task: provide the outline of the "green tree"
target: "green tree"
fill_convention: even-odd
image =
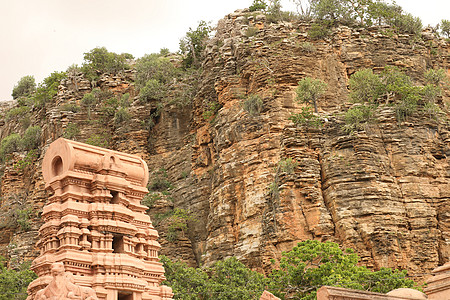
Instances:
[[[299,125],[305,125],[315,127],[319,127],[323,124],[320,118],[312,112],[312,107],[310,106],[305,106],[307,107],[302,107],[302,111],[301,112],[296,114],[292,114],[289,118],[294,124]]]
[[[350,98],[355,102],[366,102],[373,103],[377,101],[379,97],[383,94],[383,85],[378,75],[374,74],[371,69],[363,69],[354,73],[350,78],[349,82],[350,94]]]
[[[193,300],[201,299],[199,300],[207,299],[207,289],[208,275],[202,269],[189,267],[185,263],[179,262],[173,262],[168,258],[164,256],[159,257],[164,267],[166,280],[163,284],[170,286],[174,293],[174,299]]]
[[[306,77],[298,82],[298,86],[296,90],[297,97],[296,99],[301,102],[313,105],[315,114],[318,112],[317,105],[317,100],[324,94],[326,90],[327,84],[322,81],[318,79],[314,79],[309,77]]]
[[[211,28],[206,21],[200,21],[196,29],[194,30],[190,28],[185,37],[181,39],[179,43],[180,51],[184,56],[183,65],[184,69],[192,67],[196,68],[200,67],[203,56],[203,51],[205,48],[207,39],[208,39],[211,32]]]
[[[88,93],[84,95],[81,101],[82,106],[83,106],[87,109],[88,119],[91,119],[91,110],[94,105],[96,102],[96,98],[94,95],[94,93]]]
[[[324,285],[335,286],[385,293],[391,290],[403,287],[413,288],[417,285],[411,280],[406,277],[406,271],[401,271],[384,268],[378,271],[374,272],[368,269],[364,266],[357,266],[359,258],[352,249],[341,250],[338,244],[330,242],[323,243],[315,240],[309,240],[300,243],[289,252],[284,252],[281,259],[279,269],[275,269],[270,275],[270,291],[283,299],[296,299],[311,300],[316,298],[317,289]]]
[[[136,83],[139,88],[144,87],[148,80],[153,79],[163,84],[169,83],[173,78],[177,76],[177,70],[168,58],[163,57],[159,54],[148,54],[137,60],[135,68],[136,68]]]
[[[146,82],[146,83],[144,87],[140,89],[140,100],[144,102],[154,100],[162,100],[165,96],[167,92],[167,88],[166,86],[155,79],[151,79]]]
[[[448,38],[450,38],[450,21],[448,20],[442,19],[439,25],[440,29],[440,31],[441,33]]]
[[[67,75],[66,72],[52,72],[49,76],[44,79],[42,83],[40,83],[33,98],[36,105],[40,107],[45,103],[51,100],[56,95],[58,91],[58,87],[62,79],[66,78]]]
[[[118,125],[128,121],[132,118],[131,117],[126,107],[121,107],[115,112],[114,117],[114,121],[116,125]]]
[[[169,60],[168,58],[163,57],[159,54],[149,54],[139,59],[136,64],[136,84],[140,90],[140,100],[144,102],[152,100],[160,100],[164,98],[169,89],[169,85],[172,84],[174,78],[178,78],[179,72]]]
[[[343,129],[348,133],[351,133],[355,131],[363,129],[365,124],[371,120],[374,110],[374,106],[359,105],[348,109],[345,115],[345,125]]]
[[[253,0],[252,4],[249,8],[249,9],[251,12],[259,10],[265,10],[267,7],[267,3],[263,0]]]
[[[36,85],[34,77],[35,76],[29,75],[22,77],[14,87],[12,91],[12,95],[13,99],[17,99],[20,97],[27,97],[34,93],[36,89]]]
[[[14,152],[19,150],[20,149],[20,145],[21,139],[20,135],[16,133],[13,133],[1,140],[0,145],[0,161],[5,161],[7,157],[7,155]]]
[[[37,278],[36,274],[29,269],[30,263],[23,263],[17,270],[6,268],[6,260],[2,257],[0,257],[0,300],[25,300],[27,297],[27,287],[31,281]]]
[[[349,14],[348,1],[335,0],[312,0],[311,3],[311,10],[313,14],[317,19],[322,20],[328,20],[333,22],[337,21],[341,21],[345,19]]]
[[[243,300],[258,299],[264,290],[267,282],[263,275],[249,269],[234,257],[216,262],[212,267],[203,269],[187,267],[184,263],[176,262],[171,262],[167,257],[161,257],[165,270],[165,275],[167,279],[164,283],[172,287],[175,295],[175,299],[192,300],[196,299]]]
[[[26,150],[30,150],[38,148],[40,144],[41,131],[41,127],[39,126],[34,126],[27,128],[21,140],[20,144],[22,149]]]
[[[104,47],[97,47],[88,52],[84,53],[84,61],[82,69],[86,77],[90,80],[97,80],[99,76],[97,75],[100,73],[116,73],[124,70],[129,68],[125,60],[131,55],[129,54],[122,54],[120,55],[109,51]]]

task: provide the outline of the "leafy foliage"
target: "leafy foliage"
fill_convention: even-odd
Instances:
[[[164,191],[169,189],[173,187],[171,183],[168,179],[168,175],[166,170],[163,168],[161,168],[152,173],[151,178],[151,182],[148,186],[149,191]]]
[[[95,146],[106,148],[108,147],[109,143],[108,137],[104,134],[95,134],[91,136],[84,142],[86,143]]]
[[[21,149],[28,150],[36,149],[38,148],[40,144],[41,128],[40,126],[33,126],[28,128],[27,128],[21,139],[20,144]]]
[[[178,239],[180,230],[184,236],[186,229],[187,231],[187,222],[193,220],[193,217],[190,212],[184,209],[176,208],[175,208],[172,213],[168,219],[169,226],[168,227],[167,236],[167,240],[171,242],[173,242]]]
[[[21,78],[17,84],[14,87],[12,91],[12,95],[13,99],[17,99],[20,97],[27,97],[34,93],[36,89],[36,85],[34,76],[29,75]]]
[[[64,138],[69,139],[73,139],[80,134],[80,130],[77,124],[75,123],[69,123],[65,129],[63,135]]]
[[[84,53],[84,62],[82,67],[82,71],[89,80],[94,81],[99,78],[98,74],[103,73],[117,73],[126,69],[130,69],[125,60],[130,57],[130,54],[117,54],[109,51],[104,47],[97,47],[88,52]]]
[[[212,267],[204,269],[187,267],[184,263],[171,261],[166,257],[162,256],[160,261],[164,264],[166,280],[164,284],[171,286],[175,294],[174,299],[192,300],[196,299],[241,300],[258,299],[261,295],[265,288],[266,282],[264,276],[247,268],[240,262],[236,258],[232,257],[215,263]]]
[[[126,107],[121,107],[115,112],[114,117],[114,121],[116,125],[118,125],[128,121],[132,118],[131,117]]]
[[[211,101],[213,102],[208,102],[204,104],[207,106],[207,107],[202,114],[203,119],[208,121],[213,122],[214,118],[214,117],[218,112],[222,106],[221,104],[215,101]]]
[[[24,106],[20,106],[12,108],[9,110],[7,112],[5,116],[5,120],[8,121],[14,118],[18,118],[18,117],[22,118],[27,114],[29,113],[31,109],[29,106],[23,105]]]
[[[317,289],[324,285],[336,286],[385,293],[391,290],[402,287],[416,287],[415,283],[411,280],[406,278],[406,271],[400,271],[383,268],[379,271],[374,272],[363,266],[357,266],[359,258],[355,252],[351,249],[341,250],[338,244],[330,242],[321,243],[315,240],[309,240],[300,243],[289,252],[284,252],[278,268],[271,273],[269,287],[272,292],[283,299],[296,299],[311,300],[316,298],[316,293]]]
[[[251,12],[259,10],[265,10],[267,7],[267,3],[263,0],[253,0],[252,4],[249,8],[249,9]]]
[[[258,299],[262,293],[266,289],[283,299],[315,299],[317,289],[324,285],[336,286],[384,293],[400,287],[417,288],[416,284],[406,277],[406,271],[393,270],[386,268],[374,272],[363,266],[358,266],[359,256],[351,249],[341,250],[337,243],[313,241],[309,240],[300,243],[289,252],[284,252],[277,268],[266,278],[262,275],[247,268],[234,257],[219,261],[209,268],[191,268],[180,262],[173,262],[162,255],[161,260],[166,271],[165,275],[167,279],[164,284],[171,286],[175,294],[174,299]]]
[[[299,125],[305,125],[314,127],[318,127],[322,126],[322,122],[318,116],[313,113],[312,108],[311,106],[305,106],[307,107],[302,107],[302,111],[300,113],[296,114],[292,114],[289,118],[292,122],[298,126]]]
[[[166,96],[169,86],[173,79],[178,76],[178,71],[168,59],[163,57],[159,54],[149,54],[151,55],[146,55],[138,60],[136,64],[136,83],[140,90],[140,100],[144,102],[152,100],[161,100]]]
[[[263,108],[263,101],[260,96],[259,96],[255,94],[250,94],[247,98],[243,103],[243,107],[246,112],[252,116],[255,116],[260,114]]]
[[[379,104],[383,97],[386,103],[392,103],[395,107],[397,118],[399,120],[403,120],[417,111],[419,107],[428,103],[436,103],[442,94],[442,88],[446,83],[446,75],[444,69],[430,69],[424,73],[424,77],[427,84],[424,86],[416,86],[408,75],[398,68],[394,66],[386,66],[379,76],[375,74],[370,70],[364,69],[359,71],[352,75],[349,82],[350,90],[350,98],[355,102],[368,102],[372,104]],[[361,121],[365,122],[369,117],[369,108],[358,107],[347,112],[346,117],[347,129],[350,131],[357,130],[361,126]],[[434,106],[429,105],[429,109],[434,108]]]
[[[346,112],[345,117],[345,125],[343,129],[348,133],[352,133],[352,132],[364,129],[364,125],[369,122],[373,114],[373,106],[360,105],[351,108]]]
[[[445,19],[442,19],[439,25],[440,27],[440,31],[445,37],[450,38],[450,21]]]
[[[136,68],[136,82],[137,86],[141,88],[144,87],[148,80],[153,79],[163,84],[167,84],[177,75],[177,71],[173,64],[166,58],[161,56],[161,54],[148,54],[137,60],[135,68]]]
[[[211,32],[211,28],[206,21],[200,21],[199,24],[195,30],[190,28],[185,37],[181,39],[179,44],[180,48],[180,52],[184,55],[183,63],[183,67],[186,69],[192,67],[196,68],[200,67],[201,62],[203,57],[203,51],[205,48],[207,39],[208,39]]]
[[[13,133],[1,140],[0,145],[0,161],[5,161],[7,157],[7,155],[15,151],[19,150],[21,138],[19,134],[15,133]]]
[[[146,83],[144,87],[140,90],[140,100],[144,102],[152,100],[162,100],[166,95],[167,91],[167,87],[156,79],[151,79],[146,82]]]
[[[311,104],[314,106],[314,112],[318,113],[317,112],[317,100],[324,94],[326,90],[327,84],[322,81],[318,79],[314,79],[309,77],[306,77],[298,82],[298,86],[296,90],[297,96],[297,100],[304,103]]]
[[[278,165],[280,170],[281,171],[288,174],[293,174],[295,170],[295,168],[298,166],[298,162],[296,161],[291,158],[286,158],[288,159],[283,159],[279,161]]]
[[[87,109],[88,119],[91,119],[91,110],[94,105],[97,101],[93,91],[84,95],[81,101],[81,105]]]
[[[367,102],[371,103],[376,102],[383,93],[384,92],[382,83],[380,78],[370,69],[363,69],[356,72],[351,76],[349,81],[350,93],[350,98],[355,102]]]
[[[37,275],[29,269],[30,263],[23,263],[17,270],[6,268],[6,260],[2,257],[0,257],[0,300],[25,300],[27,297],[27,287],[31,281],[37,278]]]
[[[45,103],[51,100],[55,96],[56,96],[58,91],[58,87],[62,79],[63,79],[67,76],[66,72],[52,72],[49,76],[44,79],[42,83],[40,83],[33,97],[34,98],[34,102],[37,106],[41,107]]]

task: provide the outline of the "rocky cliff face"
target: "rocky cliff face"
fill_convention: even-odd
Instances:
[[[161,235],[162,254],[196,264],[208,264],[225,257],[236,256],[250,267],[263,271],[271,268],[270,259],[279,257],[282,251],[290,250],[297,242],[307,239],[331,240],[356,249],[365,264],[375,267],[401,267],[418,276],[449,260],[450,193],[448,157],[450,153],[449,124],[444,112],[436,120],[419,111],[404,122],[397,122],[393,107],[381,106],[375,111],[375,122],[352,134],[343,131],[343,112],[352,105],[348,102],[348,80],[350,75],[362,68],[381,69],[386,65],[402,66],[417,83],[423,82],[423,71],[432,68],[443,68],[449,72],[450,45],[424,31],[421,40],[409,35],[390,34],[386,28],[353,28],[342,26],[334,29],[330,38],[316,41],[307,38],[308,23],[288,23],[268,24],[264,16],[236,10],[218,23],[216,35],[208,42],[197,94],[190,105],[167,104],[156,117],[157,104],[134,101],[130,107],[131,121],[119,126],[105,117],[100,105],[94,107],[90,120],[85,110],[70,112],[63,109],[65,103],[77,103],[93,87],[81,74],[73,74],[61,83],[55,102],[30,113],[31,123],[42,126],[42,151],[23,170],[13,166],[25,154],[15,153],[13,159],[2,166],[1,192],[3,215],[12,220],[26,207],[33,207],[29,229],[12,222],[4,222],[0,242],[0,252],[13,260],[34,257],[34,242],[39,225],[39,213],[46,200],[40,169],[40,161],[48,144],[63,134],[69,124],[78,123],[80,130],[76,140],[84,141],[93,136],[104,137],[112,149],[140,155],[148,162],[151,173],[150,184],[162,181],[170,183],[170,189],[154,193],[149,212]],[[319,114],[324,123],[323,127],[294,126],[288,119],[291,113],[299,112],[301,105],[294,101],[297,82],[306,76],[322,79],[328,84],[326,95],[319,103]],[[121,95],[128,92],[136,100],[133,72],[117,76],[105,75],[98,82],[99,88]],[[251,114],[242,107],[249,95],[258,95],[263,102],[260,114]],[[19,120],[0,123],[0,137],[22,130]],[[188,226],[173,226],[177,218],[174,209],[183,209],[181,218]],[[280,168],[280,161],[293,160],[293,173]],[[442,107],[449,101],[450,93],[447,89],[442,98]]]

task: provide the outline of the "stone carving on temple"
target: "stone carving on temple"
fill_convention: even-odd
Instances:
[[[29,300],[58,299],[105,300],[171,300],[173,296],[171,288],[160,284],[164,279],[164,269],[158,258],[160,245],[157,241],[158,235],[149,217],[145,212],[147,208],[139,203],[147,192],[148,168],[145,162],[139,157],[60,138],[50,145],[44,157],[42,166],[46,188],[51,194],[42,214],[43,224],[39,231],[39,242],[40,254],[33,262],[31,268],[39,277],[28,286]]]

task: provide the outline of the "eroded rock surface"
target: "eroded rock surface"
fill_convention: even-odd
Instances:
[[[149,165],[151,176],[163,168],[171,187],[154,202],[149,212],[161,236],[162,254],[186,261],[191,265],[210,264],[225,257],[236,256],[252,268],[266,271],[271,268],[270,259],[280,257],[282,251],[290,250],[297,242],[307,239],[331,240],[356,249],[364,264],[375,267],[398,267],[408,269],[412,275],[427,273],[449,259],[449,188],[448,181],[449,125],[444,114],[436,120],[420,112],[403,122],[398,122],[392,107],[380,106],[375,113],[376,121],[351,135],[343,131],[343,113],[352,105],[348,101],[348,80],[350,75],[364,67],[379,72],[386,64],[404,68],[417,84],[424,84],[423,71],[432,68],[449,70],[450,47],[448,43],[425,32],[420,40],[406,34],[386,34],[386,28],[354,28],[343,26],[334,29],[330,37],[323,40],[310,40],[307,35],[308,23],[268,23],[263,15],[253,15],[243,10],[230,14],[218,23],[216,35],[207,45],[198,92],[190,105],[180,106],[167,104],[156,118],[151,116],[157,109],[157,103],[139,103],[133,81],[133,72],[119,76],[105,75],[98,83],[99,87],[119,95],[130,92],[132,119],[126,126],[117,126],[111,121],[102,119],[101,106],[93,108],[91,121],[84,110],[74,113],[57,109],[69,101],[79,102],[83,94],[93,89],[80,73],[61,83],[56,103],[48,106],[44,113],[33,111],[33,123],[43,127],[42,148],[61,135],[70,122],[81,125],[78,140],[85,141],[89,136],[107,133],[111,148],[143,157]],[[325,124],[322,128],[296,127],[288,119],[291,113],[300,112],[301,105],[294,101],[297,82],[306,76],[322,79],[328,84],[327,92],[319,102],[319,114]],[[10,163],[2,166],[2,210],[6,205],[5,199],[20,190],[29,191],[24,198],[38,211],[45,201],[41,176],[34,167],[17,174]],[[187,229],[177,228],[177,240],[166,235],[171,230],[170,211],[178,208],[187,211],[192,216],[186,221]],[[243,103],[252,94],[262,98],[263,108],[259,114],[252,115],[243,109]],[[2,253],[23,230],[10,227],[4,229],[0,243]],[[279,169],[279,162],[289,158],[298,162],[292,174]],[[0,136],[4,137],[18,128],[17,121],[0,124]],[[449,91],[445,90],[440,104],[442,108],[449,100]],[[148,126],[148,119],[154,120],[154,126]],[[252,36],[248,28],[257,28]],[[42,154],[34,160],[39,164]]]

